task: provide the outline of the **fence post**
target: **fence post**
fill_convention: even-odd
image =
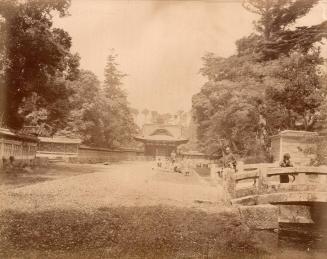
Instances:
[[[267,176],[267,168],[265,167],[260,167],[262,168],[257,168],[259,169],[258,186],[258,194],[260,194],[264,193],[267,188],[267,180],[266,182]]]

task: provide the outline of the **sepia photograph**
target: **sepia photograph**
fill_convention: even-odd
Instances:
[[[232,258],[265,259],[326,259],[327,253],[327,0],[0,0],[0,258],[17,259],[91,259],[95,258],[140,259],[228,259]]]

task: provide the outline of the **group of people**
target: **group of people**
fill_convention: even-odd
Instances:
[[[170,156],[165,158],[161,157],[156,157],[156,166],[159,168],[163,168],[173,172],[182,173],[185,175],[189,175],[191,170],[190,161],[183,156],[177,157],[176,151],[173,151]],[[222,177],[223,170],[228,168],[233,170],[234,172],[238,171],[237,165],[237,161],[235,157],[231,151],[230,147],[227,146],[223,153],[222,159],[220,163],[222,167],[221,171],[216,172]],[[282,167],[293,167],[290,154],[286,153],[283,157],[283,159],[278,166]],[[286,173],[285,175],[280,175],[280,183],[289,183],[289,177]]]
[[[170,157],[157,157],[156,160],[156,164],[158,168],[163,168],[169,171],[180,173],[186,175],[184,176],[188,176],[190,174],[191,168],[189,162],[185,157],[181,156],[182,157],[177,157],[177,155],[175,151],[172,151]]]
[[[235,157],[232,153],[230,147],[226,147],[222,158],[222,171],[221,171],[217,173],[222,173],[222,172],[224,168],[228,168],[233,169],[236,173],[238,170],[237,165],[237,161]],[[279,165],[281,167],[293,167],[293,165],[291,161],[291,157],[289,153],[285,153],[283,156],[283,158]],[[280,182],[283,183],[288,183],[289,181],[289,176],[286,174],[280,176]]]

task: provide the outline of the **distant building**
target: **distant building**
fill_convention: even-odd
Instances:
[[[182,134],[182,128],[180,125],[156,124],[145,124],[143,126],[141,135],[135,136],[134,139],[143,143],[145,147],[145,156],[169,156],[174,151],[176,152],[179,145],[187,143],[188,139],[184,138]]]

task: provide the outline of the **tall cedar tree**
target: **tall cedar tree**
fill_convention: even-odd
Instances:
[[[259,34],[255,36],[253,35],[243,39],[243,44],[239,44],[239,46],[255,48],[251,50],[257,53],[259,59],[268,60],[277,58],[282,54],[288,54],[292,50],[296,49],[306,53],[313,47],[314,43],[318,42],[327,37],[327,21],[311,26],[304,26],[293,28],[292,27],[297,20],[307,14],[320,0],[243,0],[243,6],[248,10],[261,16],[254,24],[256,29]],[[255,40],[255,46],[246,46],[247,40]],[[240,48],[238,52],[243,52],[247,50]]]
[[[126,145],[132,141],[134,132],[136,131],[136,126],[133,118],[132,111],[130,107],[127,99],[127,95],[122,88],[122,81],[127,75],[118,70],[116,60],[117,56],[111,53],[108,57],[104,75],[105,77],[103,88],[105,99],[106,104],[104,107],[104,112],[105,116],[104,119],[104,123],[105,127],[104,132],[105,141],[107,146],[112,148],[113,147],[122,146]]]

